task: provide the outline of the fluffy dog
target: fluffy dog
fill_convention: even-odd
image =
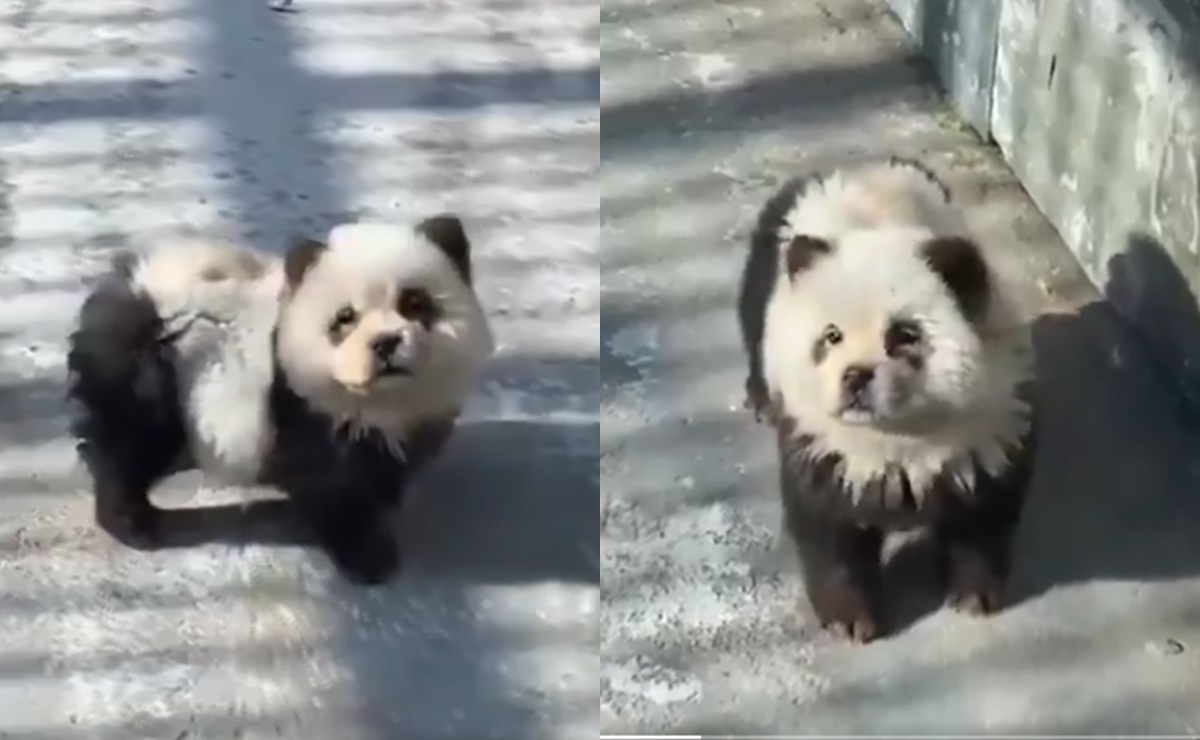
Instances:
[[[155,484],[172,473],[195,467],[224,484],[266,484],[282,489],[297,506],[343,574],[360,583],[384,582],[399,566],[399,547],[385,525],[386,510],[398,504],[410,476],[441,449],[494,346],[491,332],[472,285],[471,248],[459,218],[442,214],[409,227],[370,223],[337,225],[325,241],[299,240],[282,258],[215,244],[182,244],[137,256],[124,253],[84,301],[68,348],[69,392],[78,410],[71,429],[94,486],[97,523],[114,537],[130,546],[153,547],[159,542],[159,512],[148,497]]]
[[[1012,539],[1032,469],[1034,430],[1031,398],[1032,364],[1028,332],[942,184],[926,167],[897,157],[887,162],[790,181],[761,210],[743,274],[738,313],[748,359],[747,406],[773,423],[777,437],[786,528],[799,546],[808,597],[821,624],[864,643],[880,633],[880,552],[886,532],[929,524],[935,532],[941,572],[952,605],[983,614],[998,608],[1010,565]]]

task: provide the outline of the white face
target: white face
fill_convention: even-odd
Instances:
[[[928,268],[918,251],[928,232],[904,230],[857,232],[839,239],[831,254],[822,256],[790,283],[782,281],[768,312],[768,371],[789,410],[816,425],[869,426],[885,431],[916,432],[939,425],[966,411],[979,389],[985,359],[979,337],[940,278]]]
[[[442,251],[419,234],[402,229],[370,225],[355,225],[335,228],[327,248],[321,251],[300,282],[282,302],[279,329],[279,361],[293,388],[331,413],[347,412],[370,405],[389,404],[417,419],[458,408],[492,349],[492,337],[474,293]]]

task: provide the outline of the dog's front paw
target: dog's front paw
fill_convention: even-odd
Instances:
[[[829,578],[810,593],[810,600],[821,627],[837,637],[858,644],[869,643],[878,637],[880,633],[877,611],[870,595],[864,588],[842,578]]]
[[[118,542],[128,547],[139,550],[152,550],[161,546],[162,540],[160,510],[148,503],[141,505],[125,502],[121,505],[97,506],[95,516],[98,526]]]
[[[960,612],[977,616],[987,616],[1002,609],[1005,582],[998,570],[983,554],[970,551],[961,551],[952,556],[947,568],[946,599],[948,605]]]
[[[356,584],[369,586],[382,584],[389,580],[400,568],[400,553],[397,541],[391,534],[384,531],[375,531],[364,535],[359,540],[346,542],[328,548],[331,557],[338,569],[347,579]]]

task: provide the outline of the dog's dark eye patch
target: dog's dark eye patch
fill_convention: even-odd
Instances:
[[[358,311],[353,307],[348,305],[341,307],[330,321],[327,330],[331,340],[336,343],[341,341],[345,336],[353,325],[357,323],[359,316]]]
[[[889,323],[884,336],[884,347],[888,356],[895,357],[902,355],[916,355],[917,351],[924,340],[924,333],[919,323],[908,319],[894,319]]]
[[[843,335],[840,329],[836,326],[831,324],[824,328],[821,334],[814,343],[812,348],[811,355],[814,365],[819,365],[825,358],[828,353],[829,348],[841,343],[843,339]]]
[[[439,316],[438,306],[428,291],[420,288],[406,288],[401,290],[397,303],[397,310],[403,318],[421,323],[428,328]]]

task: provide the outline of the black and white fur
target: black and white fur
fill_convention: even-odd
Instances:
[[[472,286],[470,246],[459,219],[445,214],[409,227],[367,223],[336,226],[325,241],[300,240],[282,257],[208,243],[174,245],[139,256],[123,254],[83,302],[68,353],[69,393],[79,413],[72,424],[78,450],[93,480],[97,522],[118,540],[135,547],[152,547],[160,542],[159,511],[148,498],[155,484],[170,474],[193,467],[227,484],[265,484],[281,488],[301,511],[336,564],[350,579],[372,584],[386,580],[399,564],[398,546],[386,526],[386,512],[399,503],[410,475],[439,452],[493,347],[493,338]]]
[[[808,596],[821,624],[865,643],[879,633],[880,554],[884,535],[891,530],[931,524],[938,545],[939,563],[952,605],[981,614],[997,609],[1009,569],[1011,542],[1031,473],[1034,439],[1030,385],[1033,369],[1028,333],[938,177],[918,163],[893,157],[890,161],[790,181],[761,210],[745,267],[739,299],[739,318],[748,359],[747,406],[770,421],[778,437],[785,522],[800,551]]]

